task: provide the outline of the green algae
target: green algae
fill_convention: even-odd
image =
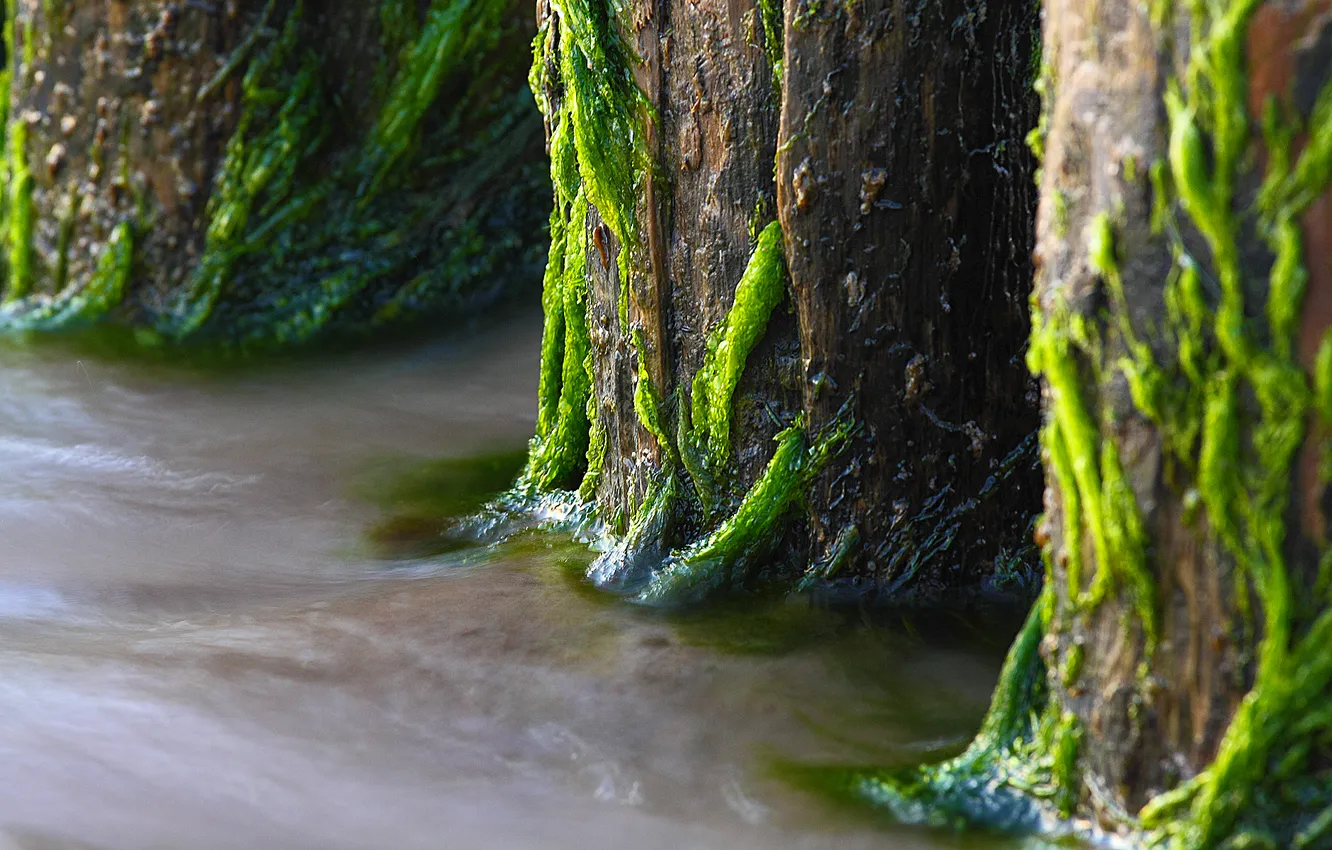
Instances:
[[[1145,538],[1140,514],[1113,443],[1102,439],[1100,428],[1084,401],[1075,352],[1085,353],[1101,347],[1089,339],[1090,330],[1063,306],[1056,307],[1049,316],[1038,313],[1033,316],[1032,338],[1027,361],[1033,373],[1045,377],[1047,388],[1047,422],[1041,437],[1055,481],[1071,486],[1060,495],[1078,510],[1065,510],[1065,538],[1072,542],[1068,570],[1070,593],[1076,606],[1093,607],[1105,598],[1117,573],[1137,595],[1139,612],[1150,615],[1142,622],[1150,637],[1154,635],[1151,585],[1146,566]],[[1096,567],[1089,590],[1082,592],[1081,540],[1084,533],[1090,533]],[[1075,564],[1072,554],[1080,556]]]
[[[242,114],[227,149],[215,189],[209,200],[204,253],[178,306],[157,329],[177,339],[192,335],[211,317],[239,259],[249,250],[257,250],[264,244],[260,239],[246,238],[251,216],[273,208],[290,190],[300,158],[318,148],[327,129],[314,123],[318,112],[314,105],[320,100],[318,63],[313,53],[305,53],[294,79],[282,78],[286,94],[275,87],[275,74],[300,47],[301,2],[290,14],[278,38],[252,63],[242,79]],[[265,125],[273,96],[281,98],[268,130],[251,139],[256,124]],[[271,229],[261,225],[259,232]]]
[[[540,126],[528,95],[510,72],[514,27],[501,0],[433,0],[429,3],[384,0],[380,5],[382,56],[376,78],[378,108],[361,131],[335,91],[326,90],[321,58],[307,47],[323,10],[269,1],[218,74],[199,90],[196,100],[207,101],[227,82],[241,75],[239,119],[217,170],[206,213],[204,251],[186,282],[162,302],[144,303],[105,318],[149,325],[137,336],[144,345],[189,341],[247,351],[285,347],[337,333],[357,333],[453,311],[472,311],[496,298],[503,287],[538,267],[532,235],[542,231],[533,202],[548,186],[536,166]],[[31,250],[24,157],[14,157],[22,129],[15,124],[7,135],[4,226],[8,264],[6,299],[35,299],[34,310],[63,288],[59,269],[23,271]],[[6,15],[7,43],[12,45],[16,14]],[[25,330],[23,323],[0,321],[0,329]],[[54,319],[43,330],[63,329]],[[100,163],[100,145],[91,154]]]
[[[771,314],[785,296],[785,269],[782,253],[782,230],[775,220],[764,228],[736,289],[732,306],[721,324],[708,335],[703,362],[692,381],[691,418],[696,440],[701,445],[706,463],[713,470],[721,470],[729,461],[732,453],[731,430],[734,407],[734,395],[749,356],[766,331]]]
[[[535,437],[528,466],[522,477],[525,486],[538,491],[572,487],[578,483],[586,460],[590,437],[589,400],[592,396],[592,379],[589,367],[591,345],[587,321],[588,293],[586,248],[584,232],[580,229],[565,229],[565,244],[558,254],[564,266],[554,282],[558,294],[551,294],[552,308],[559,311],[563,345],[558,353],[561,366],[558,389],[547,435]],[[580,192],[572,203],[572,222],[583,222],[588,208],[585,196]],[[554,390],[543,382],[543,390]],[[557,255],[552,246],[552,258]]]
[[[839,530],[824,556],[810,565],[797,587],[797,591],[804,591],[835,578],[861,545],[861,534],[856,524],[848,524]]]
[[[640,235],[636,215],[637,200],[650,173],[651,158],[647,150],[644,121],[650,111],[645,97],[634,82],[630,64],[637,61],[620,31],[616,11],[604,0],[565,0],[554,5],[559,21],[559,55],[555,58],[563,91],[558,117],[549,113],[550,103],[543,101],[548,120],[566,134],[575,154],[570,161],[556,162],[552,140],[552,175],[559,209],[581,191],[619,241],[617,265],[621,290],[620,323],[627,326],[629,280],[634,257],[640,252]],[[534,69],[543,65],[543,56],[534,63]]]
[[[6,259],[5,302],[26,297],[31,290],[33,276],[32,259],[32,235],[35,223],[32,201],[34,181],[27,162],[27,125],[19,119],[10,122],[6,139],[7,155],[5,182],[7,186],[5,240]]]
[[[637,593],[664,560],[679,517],[680,485],[677,473],[668,467],[652,478],[643,501],[629,522],[628,527],[607,551],[598,556],[586,570],[586,576],[598,588],[624,594]]]
[[[418,558],[447,553],[475,543],[452,533],[459,518],[478,510],[497,494],[507,490],[526,458],[525,449],[457,458],[389,461],[380,464],[356,485],[356,493],[363,500],[376,505],[384,515],[365,532],[374,552],[383,558]]]
[[[668,558],[637,597],[637,601],[648,604],[677,604],[700,600],[724,588],[740,586],[758,566],[766,560],[780,541],[787,514],[802,498],[810,482],[844,445],[853,430],[849,422],[840,422],[811,443],[804,427],[796,426],[783,430],[774,438],[778,446],[767,466],[733,513],[709,534]]]
[[[1136,411],[1160,428],[1186,509],[1221,542],[1239,568],[1242,601],[1252,588],[1259,610],[1247,616],[1262,625],[1254,683],[1229,724],[1215,759],[1201,774],[1158,796],[1122,825],[1146,846],[1172,848],[1320,846],[1332,825],[1332,802],[1324,779],[1309,774],[1317,741],[1332,731],[1332,713],[1322,707],[1332,679],[1327,650],[1332,620],[1321,595],[1301,621],[1295,602],[1285,544],[1291,473],[1311,412],[1325,422],[1332,376],[1332,345],[1324,343],[1311,377],[1292,358],[1306,276],[1297,217],[1332,181],[1327,145],[1332,119],[1332,85],[1324,86],[1299,161],[1287,152],[1297,134],[1268,108],[1262,120],[1268,151],[1256,230],[1272,252],[1264,302],[1256,310],[1237,248],[1252,220],[1236,210],[1241,175],[1252,163],[1243,63],[1245,28],[1256,3],[1244,1],[1194,9],[1195,43],[1184,85],[1172,84],[1164,100],[1170,129],[1167,158],[1153,163],[1148,173],[1153,194],[1151,233],[1168,238],[1175,264],[1163,286],[1164,323],[1141,336],[1128,317],[1112,215],[1103,211],[1090,219],[1086,254],[1112,306],[1105,333],[1061,301],[1034,306],[1029,366],[1045,380],[1047,420],[1040,436],[1049,478],[1062,503],[1065,578],[1072,616],[1102,603],[1117,584],[1133,594],[1134,606],[1124,628],[1141,632],[1149,666],[1159,617],[1148,535],[1110,433],[1115,426],[1082,389],[1104,385],[1112,369],[1125,375]],[[908,823],[1045,831],[1067,829],[1056,821],[1073,813],[1084,790],[1078,763],[1083,737],[1079,719],[1043,693],[1046,676],[1075,688],[1086,660],[1082,646],[1069,647],[1062,668],[1047,670],[1034,651],[1055,603],[1049,589],[1011,653],[984,728],[965,754],[944,764],[902,772],[844,772],[831,775],[839,792],[874,802]],[[1215,290],[1205,289],[1200,265],[1183,244],[1181,220],[1202,235]],[[993,727],[1019,716],[1028,718],[1014,735],[997,734]],[[1161,362],[1145,339],[1156,336],[1175,357]],[[1330,565],[1324,540],[1320,574]]]
[[[1273,149],[1261,194],[1265,222],[1259,229],[1274,258],[1268,275],[1262,332],[1253,327],[1238,247],[1243,227],[1233,210],[1250,135],[1241,58],[1245,27],[1256,3],[1240,1],[1210,12],[1186,74],[1188,88],[1172,85],[1165,98],[1169,123],[1168,168],[1153,166],[1153,233],[1170,233],[1176,262],[1164,290],[1167,340],[1175,343],[1177,361],[1161,365],[1131,327],[1118,276],[1111,219],[1104,213],[1092,219],[1088,258],[1109,289],[1119,340],[1128,354],[1116,365],[1127,376],[1137,411],[1161,427],[1182,477],[1193,480],[1208,526],[1229,552],[1258,599],[1262,626],[1254,685],[1232,719],[1215,759],[1200,775],[1153,800],[1138,815],[1143,842],[1174,849],[1249,843],[1280,845],[1316,827],[1326,806],[1326,788],[1293,804],[1269,784],[1273,775],[1297,776],[1308,762],[1307,747],[1291,749],[1290,727],[1326,694],[1329,683],[1325,649],[1329,615],[1323,611],[1301,633],[1296,625],[1285,543],[1291,471],[1317,391],[1291,355],[1305,279],[1296,215],[1325,190],[1330,176],[1317,143],[1309,145],[1293,169],[1284,150]],[[1079,344],[1075,318],[1056,305],[1051,315],[1036,315],[1031,368],[1045,377],[1051,413],[1043,438],[1053,480],[1064,500],[1068,582],[1076,597],[1084,525],[1093,538],[1098,575],[1123,564],[1124,543],[1136,558],[1147,542],[1140,526],[1122,522],[1136,516],[1136,501],[1122,479],[1115,500],[1106,499],[1106,472],[1123,473],[1107,452],[1078,388],[1088,381],[1067,355],[1075,350],[1095,370],[1103,347]],[[1218,290],[1215,299],[1203,295],[1197,263],[1178,242],[1177,209],[1204,238]],[[1066,796],[1078,793],[1079,777],[1058,765],[1077,756],[1074,742],[1054,740],[1051,780]],[[1156,604],[1143,601],[1152,580],[1139,561],[1133,572],[1143,584],[1138,594],[1137,625],[1144,630],[1150,659]],[[1289,145],[1293,132],[1275,132],[1269,108],[1264,135],[1268,145]],[[1100,442],[1100,488],[1093,462]],[[1107,505],[1118,504],[1120,530]],[[1271,769],[1279,753],[1282,767]]]
[[[401,66],[390,87],[388,97],[365,146],[361,166],[367,178],[359,193],[364,198],[376,194],[395,169],[406,159],[412,147],[419,144],[420,129],[427,112],[435,104],[443,83],[456,76],[458,66],[472,56],[484,55],[492,51],[501,33],[499,17],[506,11],[505,5],[487,0],[454,0],[445,3],[433,2],[426,13],[425,21],[403,52]],[[401,37],[404,29],[396,26],[394,35]]]
[[[94,323],[122,301],[130,281],[134,265],[134,227],[128,222],[122,222],[114,228],[90,277],[79,285],[67,287],[55,295],[17,300],[0,306],[0,323],[13,330],[46,331],[84,326]]]
[[[959,830],[979,827],[1000,832],[1035,832],[1047,827],[1059,791],[1045,780],[1054,763],[1049,754],[1041,752],[1038,743],[1053,736],[1056,719],[1041,711],[1046,697],[1045,668],[1038,653],[1053,589],[1047,589],[1029,614],[1005,660],[989,708],[972,743],[963,753],[937,764],[899,769],[840,767],[804,768],[796,780],[832,799],[861,801],[888,812],[897,823]]]
[[[552,212],[550,223],[550,250],[543,281],[542,300],[543,324],[538,393],[538,414],[536,430],[536,438],[543,441],[552,433],[557,422],[563,359],[564,320],[563,303],[563,274],[566,237],[563,219],[556,210]]]

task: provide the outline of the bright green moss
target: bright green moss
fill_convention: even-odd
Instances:
[[[1071,712],[1063,712],[1053,732],[1053,763],[1051,772],[1054,785],[1058,790],[1055,800],[1056,808],[1062,816],[1067,817],[1072,814],[1078,800],[1077,790],[1080,785],[1080,778],[1077,771],[1077,760],[1082,738],[1082,728],[1078,717]]]
[[[1116,575],[1133,595],[1150,648],[1156,641],[1154,587],[1147,564],[1147,542],[1135,496],[1126,481],[1115,445],[1101,437],[1101,430],[1084,401],[1077,357],[1100,351],[1101,346],[1087,338],[1090,331],[1062,305],[1049,312],[1035,314],[1028,363],[1033,372],[1046,378],[1048,421],[1041,437],[1053,475],[1064,500],[1066,575],[1074,606],[1094,606],[1105,598]],[[1090,262],[1122,302],[1123,294],[1115,259],[1113,232],[1107,215],[1094,217],[1087,237]],[[1082,534],[1090,533],[1096,567],[1089,590],[1083,595]],[[1145,357],[1146,348],[1127,332],[1126,346]]]
[[[1271,273],[1267,310],[1274,358],[1290,361],[1307,279],[1303,263],[1303,256],[1299,224],[1288,214],[1273,226],[1272,241],[1275,248],[1275,260]]]
[[[782,235],[780,223],[773,221],[760,233],[757,245],[736,288],[733,303],[721,325],[709,334],[703,362],[692,382],[692,423],[697,442],[704,448],[707,464],[715,471],[724,468],[731,458],[731,429],[734,406],[734,395],[749,355],[765,333],[772,312],[785,296],[785,270],[782,255]]]
[[[1055,723],[1060,719],[1041,709],[1046,697],[1045,669],[1038,652],[1054,590],[1049,586],[1033,607],[1006,658],[987,713],[971,745],[962,754],[938,764],[901,770],[826,768],[806,771],[805,782],[832,798],[860,800],[886,810],[900,823],[955,829],[976,826],[999,831],[1036,832],[1049,821],[1058,791],[1048,780],[1053,763],[1048,746],[1043,750],[1033,742],[1052,742]]]
[[[549,256],[543,280],[542,300],[543,324],[538,401],[537,438],[542,441],[551,434],[557,422],[564,340],[563,283],[564,253],[567,235],[563,219],[556,210],[551,216]]]
[[[1075,608],[1084,602],[1082,566],[1083,562],[1083,546],[1082,511],[1078,488],[1069,451],[1061,430],[1050,419],[1042,429],[1041,440],[1046,456],[1045,467],[1056,483],[1062,501],[1061,514],[1063,522],[1063,544],[1066,556],[1064,580],[1067,586],[1070,600]]]
[[[636,215],[637,200],[651,168],[642,121],[649,108],[630,71],[632,55],[621,34],[614,11],[606,0],[564,0],[556,5],[561,27],[559,65],[564,94],[560,123],[570,125],[577,154],[578,173],[586,194],[621,244],[617,262],[621,288],[621,323],[627,326],[627,292],[633,257],[638,253],[639,237]],[[557,191],[568,195],[572,187],[567,176],[555,175]]]
[[[32,247],[32,235],[35,222],[32,203],[33,177],[28,167],[27,152],[27,126],[21,119],[9,123],[7,138],[7,160],[6,177],[8,189],[5,235],[7,262],[5,288],[5,302],[26,297],[31,290],[33,276]]]
[[[535,38],[529,83],[550,126],[551,178],[556,193],[550,228],[551,240],[543,290],[544,328],[537,435],[522,486],[539,490],[578,485],[582,497],[591,499],[605,459],[606,439],[591,392],[591,352],[586,323],[586,297],[589,243],[588,212],[593,205],[621,244],[617,261],[622,293],[621,320],[627,326],[627,297],[631,260],[637,245],[635,201],[649,163],[640,120],[646,108],[629,70],[630,54],[618,30],[613,11],[601,0],[576,0],[558,5],[559,55],[548,54],[556,42],[545,28]],[[552,64],[559,68],[562,99],[556,107],[547,95],[547,68]],[[647,412],[649,386],[640,380],[634,399]],[[570,305],[579,305],[577,315],[570,315]]]
[[[0,310],[0,323],[11,330],[30,331],[46,331],[87,325],[97,321],[122,301],[132,273],[134,261],[134,227],[128,222],[121,222],[113,231],[91,276],[80,285],[66,288],[54,296],[43,296],[7,302]]]
[[[1104,517],[1100,459],[1102,455],[1099,429],[1082,399],[1081,381],[1074,352],[1078,346],[1065,308],[1058,308],[1054,316],[1034,316],[1032,341],[1028,353],[1028,363],[1033,373],[1044,377],[1047,385],[1047,437],[1055,437],[1057,448],[1050,453],[1057,462],[1061,455],[1068,461],[1066,474],[1074,482],[1080,514],[1076,519],[1079,525],[1068,529],[1071,538],[1082,535],[1082,522],[1091,534],[1096,564],[1107,565],[1111,556]],[[1109,567],[1097,571],[1093,587],[1093,603],[1101,599],[1108,585]]]
[[[676,429],[675,439],[680,461],[687,472],[704,517],[710,521],[717,517],[724,503],[718,483],[717,476],[705,457],[705,449],[693,426],[689,403],[677,404]]]
[[[427,112],[436,101],[442,85],[456,76],[458,66],[472,56],[484,55],[492,50],[499,37],[501,17],[508,9],[507,4],[493,0],[436,0],[431,4],[419,33],[403,51],[401,65],[364,150],[361,166],[366,177],[359,194],[363,197],[376,194],[396,167],[400,165],[419,140],[421,124]]]
[[[1069,688],[1074,687],[1080,678],[1085,660],[1085,650],[1081,644],[1073,644],[1066,650],[1063,666],[1059,677],[1064,687]]]
[[[595,499],[598,485],[603,472],[608,448],[608,441],[605,427],[597,415],[597,399],[594,391],[588,395],[587,406],[587,416],[590,424],[589,429],[588,447],[586,457],[586,470],[578,489],[579,498],[589,502]],[[591,371],[590,359],[592,355],[589,351],[589,362],[586,368]]]
[[[475,309],[494,299],[504,281],[535,270],[539,259],[533,251],[542,216],[532,203],[544,194],[545,182],[536,162],[541,127],[512,71],[510,5],[506,0],[434,0],[424,9],[414,0],[380,0],[382,57],[373,85],[382,106],[369,120],[353,114],[325,84],[321,58],[308,47],[327,10],[269,1],[222,70],[197,93],[201,103],[241,74],[240,115],[210,192],[203,253],[185,285],[169,295],[166,310],[146,313],[153,330],[139,335],[150,342],[197,340],[240,350],[294,345],[331,332],[365,332],[383,325],[450,311]],[[41,309],[49,291],[61,291],[63,260],[48,275],[23,272],[32,243],[16,234],[30,232],[22,161],[12,156],[4,188],[6,255],[16,271],[8,276],[7,296],[37,299],[12,317]],[[139,197],[139,221],[148,221],[147,197]],[[10,132],[6,149],[15,151],[23,140]],[[120,157],[121,179],[128,180],[128,157]],[[105,155],[96,145],[90,155],[99,164]],[[60,257],[69,245],[62,230]],[[17,320],[2,328],[22,330]]]
[[[1055,191],[1053,195],[1053,215],[1055,234],[1061,238],[1067,235],[1069,226],[1067,198],[1066,194],[1061,191]]]
[[[1114,235],[1109,213],[1102,211],[1093,218],[1089,229],[1088,242],[1088,258],[1093,269],[1103,277],[1117,276],[1118,263],[1115,254]]]
[[[1291,214],[1300,213],[1322,195],[1332,178],[1332,82],[1328,82],[1319,94],[1309,126],[1310,133],[1304,149],[1284,191],[1286,196],[1284,205]]]
[[[1320,417],[1326,421],[1332,422],[1332,334],[1325,334],[1320,344],[1316,355],[1314,373],[1314,406]]]
[[[783,525],[790,509],[802,498],[810,482],[842,446],[850,434],[850,425],[840,424],[811,445],[803,428],[797,426],[783,430],[775,437],[778,447],[768,465],[735,511],[712,532],[682,551],[672,554],[637,598],[640,602],[656,605],[675,605],[699,600],[725,587],[739,585],[762,560],[770,555],[781,538]]]
[[[559,286],[564,327],[559,392],[552,429],[548,436],[535,440],[529,465],[523,476],[523,485],[541,491],[577,485],[589,447],[590,427],[588,400],[593,390],[588,359],[591,349],[587,320],[587,246],[572,244],[583,239],[581,230],[567,234]],[[588,205],[581,191],[572,205],[571,221],[584,222]]]

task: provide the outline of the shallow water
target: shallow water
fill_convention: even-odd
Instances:
[[[576,577],[587,551],[550,536],[532,536],[489,553],[411,560],[378,558],[363,533],[382,516],[361,494],[383,469],[520,447],[532,429],[539,323],[526,318],[444,342],[222,375],[17,347],[0,350],[0,807],[0,850],[50,848],[312,848],[553,848],[994,847],[996,842],[899,829],[835,809],[774,777],[778,762],[894,762],[964,744],[982,714],[1001,661],[1005,635],[982,636],[960,620],[920,633],[920,624],[871,625],[866,617],[817,611],[800,602],[774,603],[753,611],[670,618],[589,594]]]

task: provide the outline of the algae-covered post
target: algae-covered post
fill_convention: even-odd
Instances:
[[[1002,811],[1011,823],[1037,823],[1042,813],[1086,816],[1084,823],[1168,848],[1332,846],[1332,599],[1332,549],[1328,544],[1329,435],[1332,431],[1332,12],[1326,2],[1131,3],[1126,0],[1054,0],[1045,11],[1046,149],[1038,230],[1038,275],[1029,360],[1044,382],[1045,517],[1039,528],[1048,568],[1047,592],[1012,655],[983,736],[962,759],[907,775],[862,775],[852,787],[896,808],[903,816],[985,820]]]
[[[327,3],[304,0],[228,0],[224,2],[28,0],[6,4],[2,191],[0,197],[3,279],[0,331],[60,329],[109,319],[139,328],[141,340],[205,338],[250,346],[296,343],[329,330],[359,330],[439,312],[475,310],[538,272],[548,192],[538,116],[524,82],[532,25],[529,10],[510,0],[383,0]]]
[[[770,2],[542,0],[532,82],[546,118],[556,198],[544,301],[546,319],[538,432],[523,484],[537,491],[578,489],[617,535],[619,544],[593,566],[596,580],[654,602],[690,599],[761,576],[818,585],[866,579],[890,598],[927,598],[1020,582],[1039,490],[1035,443],[1037,393],[1021,359],[1028,330],[1033,160],[1022,140],[1037,115],[1033,79],[1038,9],[1028,0],[858,3]]]

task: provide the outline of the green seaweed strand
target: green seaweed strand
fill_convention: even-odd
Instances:
[[[559,401],[562,369],[564,341],[563,274],[566,238],[566,222],[557,209],[552,212],[550,224],[550,243],[549,256],[543,280],[542,300],[543,312],[543,326],[538,397],[538,414],[536,436],[539,441],[547,440],[558,422]]]
[[[775,221],[767,225],[760,234],[754,251],[736,287],[733,303],[721,324],[709,334],[703,362],[692,382],[692,423],[708,463],[714,471],[722,469],[730,459],[734,395],[749,356],[764,334],[773,311],[785,295],[785,270],[782,252],[782,231],[779,223]]]
[[[6,182],[8,187],[5,235],[7,267],[5,302],[24,298],[30,293],[33,281],[32,254],[32,236],[35,223],[32,199],[34,180],[27,162],[27,126],[21,118],[8,124]]]
[[[528,467],[523,476],[523,485],[541,491],[576,485],[588,450],[590,433],[588,400],[593,390],[588,358],[591,350],[587,321],[587,255],[584,231],[580,229],[567,231],[560,285],[560,310],[563,316],[563,347],[558,400],[551,432],[535,444]],[[588,210],[588,200],[580,190],[571,207],[570,222],[584,223]]]
[[[134,260],[134,227],[129,221],[122,221],[114,228],[90,277],[80,286],[69,288],[53,296],[39,296],[7,303],[0,310],[0,323],[11,330],[32,331],[45,331],[85,325],[97,320],[121,303],[131,276]]]
[[[591,394],[591,350],[586,319],[588,240],[586,232],[588,212],[594,206],[621,244],[617,259],[622,291],[627,299],[631,247],[636,244],[635,198],[648,161],[640,125],[643,101],[628,69],[629,53],[618,32],[612,10],[601,0],[567,0],[555,6],[559,22],[559,66],[563,98],[555,109],[546,94],[547,53],[554,41],[546,28],[534,40],[530,85],[551,127],[551,174],[556,203],[551,218],[551,244],[543,288],[544,323],[537,433],[521,486],[541,491],[578,484],[576,473],[584,471],[582,495],[591,499],[604,461],[607,441]],[[621,320],[627,324],[627,301],[621,301]]]
[[[245,239],[252,215],[258,214],[264,197],[282,198],[287,195],[303,153],[317,146],[326,129],[316,124],[320,66],[313,54],[307,54],[298,73],[284,94],[268,87],[277,83],[273,76],[283,66],[289,55],[300,49],[300,21],[303,5],[299,1],[289,14],[279,38],[255,60],[242,79],[242,114],[228,147],[213,196],[209,200],[204,253],[179,306],[163,320],[158,330],[178,340],[196,333],[210,317],[222,297],[235,264],[258,243]],[[273,126],[258,139],[250,139],[251,131],[259,121],[259,113],[276,95],[282,98]]]
[[[781,537],[782,524],[789,511],[801,500],[810,482],[845,444],[853,429],[848,422],[839,422],[811,445],[804,427],[797,425],[779,432],[774,438],[779,445],[767,466],[733,513],[712,532],[683,550],[671,555],[637,598],[639,602],[652,605],[675,605],[697,601],[725,587],[741,583],[753,568],[772,552]]]
[[[627,328],[629,280],[634,258],[639,252],[640,241],[635,209],[651,165],[643,123],[649,107],[630,70],[631,53],[619,31],[616,17],[607,0],[562,0],[554,4],[561,25],[559,67],[564,93],[560,123],[571,126],[578,170],[589,202],[596,208],[621,245],[616,261],[621,290],[620,321]],[[569,184],[556,178],[557,191],[569,192]]]
[[[368,175],[359,192],[363,199],[378,192],[392,172],[402,163],[417,140],[420,126],[428,110],[434,103],[444,82],[453,77],[458,66],[469,58],[489,52],[497,42],[506,5],[495,0],[433,0],[417,37],[403,52],[402,63],[364,151],[363,167]]]
[[[1038,801],[1061,794],[1047,779],[1056,767],[1051,751],[1062,752],[1061,770],[1070,770],[1069,757],[1075,755],[1080,733],[1075,719],[1050,712],[1044,666],[1039,650],[1054,602],[1054,586],[1049,584],[1029,613],[1006,658],[988,710],[970,746],[961,755],[938,764],[902,770],[826,769],[813,778],[825,791],[839,798],[848,794],[886,810],[902,823],[952,828],[979,823],[1001,830],[1031,832],[1040,828],[1044,820]]]

